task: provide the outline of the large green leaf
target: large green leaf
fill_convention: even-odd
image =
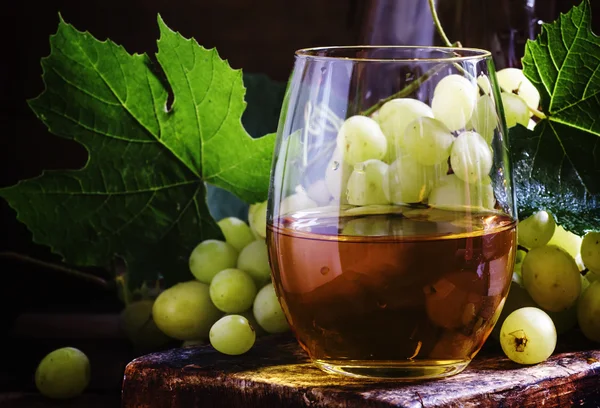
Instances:
[[[61,20],[57,33],[51,37],[51,55],[42,61],[46,90],[37,98],[30,101],[30,106],[52,133],[81,143],[89,152],[88,164],[80,170],[46,172],[37,178],[0,190],[0,196],[5,198],[32,232],[34,241],[49,246],[69,263],[80,265],[106,266],[118,255],[128,263],[132,285],[161,272],[170,283],[188,279],[187,257],[192,248],[203,239],[221,237],[221,233],[209,213],[205,199],[205,182],[225,188],[249,203],[266,199],[274,135],[252,140],[240,122],[245,108],[242,73],[233,69],[212,50],[208,50],[170,30],[159,18],[160,35],[157,58],[160,65],[154,65],[147,55],[131,54],[109,40],[100,42],[89,34],[80,32]]]
[[[586,0],[553,23],[544,25],[542,33],[537,40],[528,42],[523,62],[525,75],[534,83],[540,92],[542,109],[548,118],[537,124],[533,132],[521,127],[510,133],[519,208],[523,217],[538,209],[550,210],[557,216],[560,223],[568,229],[580,234],[589,229],[600,229],[600,38],[591,31],[591,5]]]

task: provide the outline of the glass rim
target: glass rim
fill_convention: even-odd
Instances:
[[[386,45],[351,45],[349,46],[333,46],[311,47],[296,50],[294,54],[298,58],[328,61],[373,62],[409,62],[413,63],[420,62],[429,62],[434,63],[447,62],[447,63],[468,61],[478,59],[487,59],[492,57],[491,52],[487,50],[477,48],[463,47],[428,46]],[[473,54],[471,55],[462,56],[458,55],[446,57],[435,57],[429,58],[425,57],[405,58],[399,58],[363,57],[320,55],[317,53],[322,52],[341,50],[379,50],[413,50],[447,52],[449,53],[466,52]]]

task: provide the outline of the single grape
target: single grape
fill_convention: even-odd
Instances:
[[[527,248],[534,248],[546,245],[554,235],[556,224],[553,216],[547,212],[542,210],[537,212],[523,220],[519,222],[518,229],[518,240],[519,244]]]
[[[596,342],[600,342],[600,281],[593,281],[583,294],[578,304],[577,317],[579,325],[584,335],[589,339]]]
[[[534,307],[525,307],[514,311],[505,319],[501,327],[500,338],[501,347],[508,358],[517,363],[522,364],[536,364],[544,361],[552,355],[556,346],[557,338],[557,334],[551,318],[543,311]]]
[[[266,284],[258,293],[255,299],[253,307],[253,313],[259,325],[267,332],[272,334],[285,332],[290,329],[281,306],[278,300],[274,289],[273,284]]]
[[[501,95],[506,123],[508,128],[511,128],[519,124],[527,127],[529,124],[530,112],[524,100],[515,94],[502,92]]]
[[[571,232],[566,230],[561,226],[557,224],[554,234],[548,244],[558,246],[568,252],[577,262],[577,258],[580,257],[581,248],[582,242],[582,238],[575,234]],[[580,265],[580,271],[584,268]]]
[[[385,204],[390,203],[384,192],[384,185],[385,175],[388,169],[388,165],[380,160],[369,160],[364,162],[356,164],[347,184],[347,199],[349,204],[356,205],[364,205]]]
[[[516,257],[515,262],[518,264],[522,262],[527,253],[525,250],[519,249],[518,249],[516,253]]]
[[[410,122],[406,129],[404,137],[405,153],[413,157],[421,164],[431,166],[447,161],[450,154],[451,147],[454,141],[454,137],[446,126],[441,122],[435,119],[427,117],[423,117]]]
[[[346,197],[347,185],[348,180],[353,170],[353,166],[351,166],[344,161],[343,160],[343,156],[340,150],[336,148],[327,166],[325,173],[325,182],[328,190],[332,197],[341,204],[347,203]]]
[[[588,271],[588,272],[585,276],[585,280],[590,284],[596,281],[600,281],[600,273],[597,273],[592,271]]]
[[[251,309],[238,313],[234,313],[241,316],[242,316],[247,319],[249,323],[252,327],[255,332],[257,337],[259,337],[267,334],[267,333],[258,323],[253,313],[252,308],[249,308]],[[231,314],[227,314],[225,315],[229,315]]]
[[[504,93],[512,94],[516,94],[524,100],[528,107],[534,109],[538,109],[540,101],[540,94],[533,84],[527,79],[521,69],[513,68],[506,68],[497,72],[497,77],[498,83]]]
[[[190,340],[206,338],[212,325],[222,314],[213,304],[210,298],[209,286],[198,281],[190,281],[177,284],[161,293],[154,302],[152,313],[155,322],[159,329],[169,336],[181,340]]]
[[[90,363],[88,357],[81,351],[75,348],[69,347],[65,347],[53,351],[44,357],[38,366],[35,375],[35,381],[37,389],[46,397],[57,399],[64,399],[76,397],[82,393],[88,386],[90,379]]]
[[[271,272],[269,262],[267,244],[262,240],[256,240],[247,245],[240,253],[237,263],[237,268],[249,274],[259,287],[263,285],[270,280]]]
[[[404,155],[400,157],[389,166],[383,185],[386,198],[390,201],[396,204],[418,203],[426,200],[433,186],[447,174],[449,168],[447,162],[443,162],[434,166],[426,166],[416,161],[415,157]]]
[[[489,145],[483,137],[475,132],[469,131],[465,131],[457,137],[452,147],[451,154],[451,165],[453,170],[457,177],[464,181],[472,184],[480,181],[489,176],[493,162],[493,152]]]
[[[256,238],[266,239],[266,227],[267,205],[267,201],[251,204],[249,210],[248,218],[250,227],[252,231]]]
[[[493,209],[495,205],[495,198],[493,189],[489,177],[476,184],[469,184],[458,178],[454,173],[443,177],[433,188],[429,196],[428,204],[433,207],[449,209],[462,209],[466,208],[481,209]]]
[[[209,290],[211,299],[214,305],[220,310],[227,313],[238,313],[249,309],[252,305],[257,292],[256,284],[250,275],[242,270],[230,268],[232,269],[226,269],[217,273],[211,282]]]
[[[475,108],[477,102],[478,90],[467,78],[455,74],[444,77],[436,86],[431,104],[434,115],[434,117],[444,123],[450,131],[455,131],[464,128],[471,117]]]
[[[281,201],[279,208],[279,214],[282,215],[294,213],[298,211],[317,207],[317,203],[310,198],[303,189],[299,188],[297,192],[286,197]]]
[[[423,117],[433,118],[433,112],[428,105],[418,100],[410,98],[398,98],[387,102],[380,108],[379,113],[376,119],[388,141],[388,153],[387,160],[390,164],[401,154],[404,144],[404,137],[408,124],[417,119]]]
[[[497,127],[499,122],[494,102],[489,95],[486,94],[479,97],[475,110],[470,122],[471,126],[470,127],[484,138],[488,144],[491,144]]]
[[[142,350],[150,351],[165,345],[170,341],[170,338],[159,329],[153,319],[152,314],[153,300],[139,300],[131,303],[124,308],[119,317],[119,325],[121,330],[132,343],[136,347]]]
[[[376,121],[366,116],[353,116],[345,120],[338,133],[337,138],[337,146],[343,153],[343,158],[348,164],[352,165],[372,159],[380,160],[386,157],[387,149],[387,140],[381,129]]]
[[[523,283],[529,294],[538,305],[547,311],[558,312],[570,308],[575,302],[580,294],[581,288],[581,282],[579,270],[573,258],[564,250],[556,246],[547,245],[540,247],[534,248],[529,251],[523,261],[522,270]]]
[[[249,323],[247,319],[239,315],[229,315],[223,317],[214,324],[210,330],[210,341],[212,346],[218,351],[224,354],[231,355],[240,355],[245,353],[252,348],[255,342],[256,334],[252,327]]]
[[[235,267],[237,261],[238,253],[234,247],[225,242],[217,240],[205,240],[195,247],[189,258],[189,266],[190,270],[196,279],[208,285],[216,273],[224,269]]]
[[[217,223],[221,230],[226,240],[226,242],[239,252],[249,243],[253,241],[255,238],[248,224],[241,220],[235,217],[228,217],[221,220]]]
[[[478,86],[479,86],[484,95],[491,95],[492,93],[492,88],[491,83],[488,76],[482,73],[477,79]]]
[[[587,232],[583,239],[581,245],[581,258],[583,263],[589,270],[600,273],[600,232],[592,232]]]

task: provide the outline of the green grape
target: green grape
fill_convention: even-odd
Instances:
[[[323,179],[321,179],[316,181],[309,185],[306,191],[307,196],[317,204],[322,205],[329,203],[332,197],[328,189],[326,181]]]
[[[589,270],[600,273],[600,232],[589,232],[582,238],[581,249],[581,258],[583,263]]]
[[[354,205],[366,205],[385,204],[390,203],[384,192],[384,181],[388,168],[387,164],[379,160],[368,160],[364,162],[356,164],[352,173],[348,180],[347,189],[347,199],[349,204]]]
[[[129,304],[124,308],[119,317],[119,325],[122,331],[135,347],[144,350],[150,351],[165,345],[170,341],[170,338],[161,331],[154,322],[152,315],[153,300],[140,300]]]
[[[561,226],[557,224],[554,234],[548,244],[558,246],[568,252],[577,262],[577,257],[579,257],[582,243],[582,238],[573,233],[566,230]]]
[[[221,230],[226,240],[226,242],[239,252],[248,244],[254,240],[255,238],[250,227],[243,221],[235,217],[228,217],[221,220],[217,223]]]
[[[256,240],[247,245],[240,253],[237,263],[237,269],[240,269],[250,275],[257,285],[261,286],[270,280],[271,272],[269,262],[267,244],[262,240]]]
[[[525,101],[526,105],[532,109],[538,109],[540,101],[540,94],[533,84],[526,78],[521,69],[513,68],[506,68],[497,72],[497,80],[499,85],[504,93],[515,94],[515,93]]]
[[[477,79],[477,82],[482,91],[483,91],[484,95],[491,95],[492,93],[492,88],[491,83],[488,76],[482,73]]]
[[[590,284],[596,281],[599,281],[600,279],[600,273],[597,273],[593,271],[588,271],[588,272],[585,276],[585,280]]]
[[[217,273],[211,282],[209,290],[211,299],[214,305],[220,310],[227,313],[237,313],[245,311],[252,306],[255,297],[257,293],[256,285],[250,275],[242,270],[230,268],[232,269],[226,269]]]
[[[385,103],[380,109],[376,119],[388,141],[388,162],[391,163],[400,155],[403,149],[405,132],[409,124],[416,119],[423,117],[433,118],[433,112],[428,105],[418,100],[410,98],[398,98]]]
[[[205,240],[194,248],[189,258],[189,266],[190,270],[196,279],[204,283],[209,284],[216,273],[224,269],[235,267],[238,255],[238,251],[232,246],[225,242],[217,240]]]
[[[554,235],[556,224],[553,216],[547,212],[542,210],[537,212],[523,220],[519,222],[518,229],[518,243],[527,248],[534,248],[546,245]]]
[[[498,118],[494,102],[488,94],[486,94],[479,97],[476,106],[475,111],[471,119],[471,128],[482,136],[488,144],[491,144],[498,124]]]
[[[426,166],[419,163],[411,156],[405,155],[400,157],[389,166],[383,186],[385,195],[388,200],[396,204],[411,203],[417,203],[425,201],[434,185],[448,173],[448,166],[447,162],[443,162],[434,166]]]
[[[551,318],[543,311],[534,307],[526,307],[515,310],[503,322],[500,333],[500,341],[502,349],[508,358],[517,363],[522,364],[536,364],[544,361],[552,355],[556,346],[557,338],[557,333]]]
[[[450,154],[450,150],[454,141],[454,137],[446,126],[441,122],[435,119],[427,117],[423,117],[415,120],[408,125],[405,131],[404,141],[405,149],[405,153],[415,158],[420,164],[431,166],[447,161]]]
[[[516,257],[515,262],[518,264],[522,262],[527,253],[527,252],[521,249],[518,249],[516,253]]]
[[[477,102],[478,90],[468,79],[459,75],[448,75],[441,80],[436,86],[431,105],[435,118],[442,122],[451,131],[463,129],[471,118]]]
[[[596,342],[600,342],[600,281],[593,281],[583,294],[578,304],[577,317],[580,329],[587,338]]]
[[[90,363],[88,357],[81,351],[75,348],[69,347],[65,347],[53,351],[44,357],[38,366],[35,375],[35,381],[37,389],[46,397],[57,399],[64,399],[76,397],[82,393],[88,385],[90,380]]]
[[[340,150],[336,148],[329,163],[328,163],[325,174],[325,182],[328,190],[334,200],[343,204],[347,203],[346,197],[347,185],[348,180],[353,170],[353,166],[351,166],[345,162],[343,160],[342,154]]]
[[[507,127],[511,128],[519,124],[527,127],[529,124],[530,112],[524,100],[515,94],[502,92],[501,95]]]
[[[280,215],[291,214],[299,211],[317,207],[317,203],[310,198],[303,189],[298,189],[297,192],[286,197],[282,200],[279,207],[279,211]]]
[[[443,177],[433,188],[429,196],[428,204],[433,207],[449,209],[463,209],[468,208],[479,209],[493,209],[495,205],[495,198],[493,189],[489,177],[478,184],[468,184],[458,178],[454,173]]]
[[[272,334],[285,332],[290,329],[281,306],[278,300],[274,289],[273,284],[266,284],[258,293],[255,299],[253,307],[253,313],[259,325],[268,333]]]
[[[376,121],[366,116],[353,116],[345,120],[338,133],[337,140],[337,145],[343,154],[344,161],[353,166],[358,163],[373,159],[381,160],[385,158],[387,151],[387,140],[381,129]]]
[[[209,286],[198,281],[190,281],[177,284],[161,293],[154,302],[152,313],[155,322],[159,329],[169,336],[181,340],[190,340],[206,338],[212,325],[222,314],[213,304],[210,298]]]
[[[218,351],[224,354],[231,355],[240,355],[245,353],[252,348],[255,342],[256,334],[252,327],[249,323],[247,319],[239,315],[229,315],[223,317],[214,324],[210,330],[210,341],[212,346]]]
[[[251,204],[249,210],[248,218],[250,227],[252,231],[256,238],[266,239],[266,228],[267,206],[267,201]]]
[[[457,177],[466,182],[473,184],[488,177],[492,167],[493,161],[493,153],[491,148],[484,138],[476,132],[469,131],[465,131],[456,138],[451,150],[451,166]]]
[[[527,254],[523,262],[522,269],[523,284],[532,298],[539,306],[548,311],[557,312],[570,308],[575,302],[580,294],[581,288],[581,282],[579,270],[573,258],[564,250],[556,246],[549,245],[531,249]]]
[[[258,323],[253,313],[252,308],[249,308],[251,309],[235,314],[242,316],[247,319],[249,323],[252,327],[255,332],[257,337],[263,336],[264,335],[268,333],[258,324]],[[225,315],[229,315],[231,314],[227,314]]]

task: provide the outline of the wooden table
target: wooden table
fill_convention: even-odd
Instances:
[[[261,339],[249,353],[238,357],[230,357],[217,353],[209,346],[184,349],[175,349],[138,358],[127,366],[123,385],[122,408],[162,408],[221,407],[233,408],[274,407],[341,407],[345,408],[380,407],[569,407],[575,406],[600,407],[600,347],[584,339],[580,333],[575,333],[562,337],[560,346],[552,357],[544,363],[533,366],[520,366],[505,358],[495,340],[489,340],[483,350],[463,373],[441,380],[406,383],[387,381],[371,381],[328,375],[313,366],[291,336],[273,336]]]

